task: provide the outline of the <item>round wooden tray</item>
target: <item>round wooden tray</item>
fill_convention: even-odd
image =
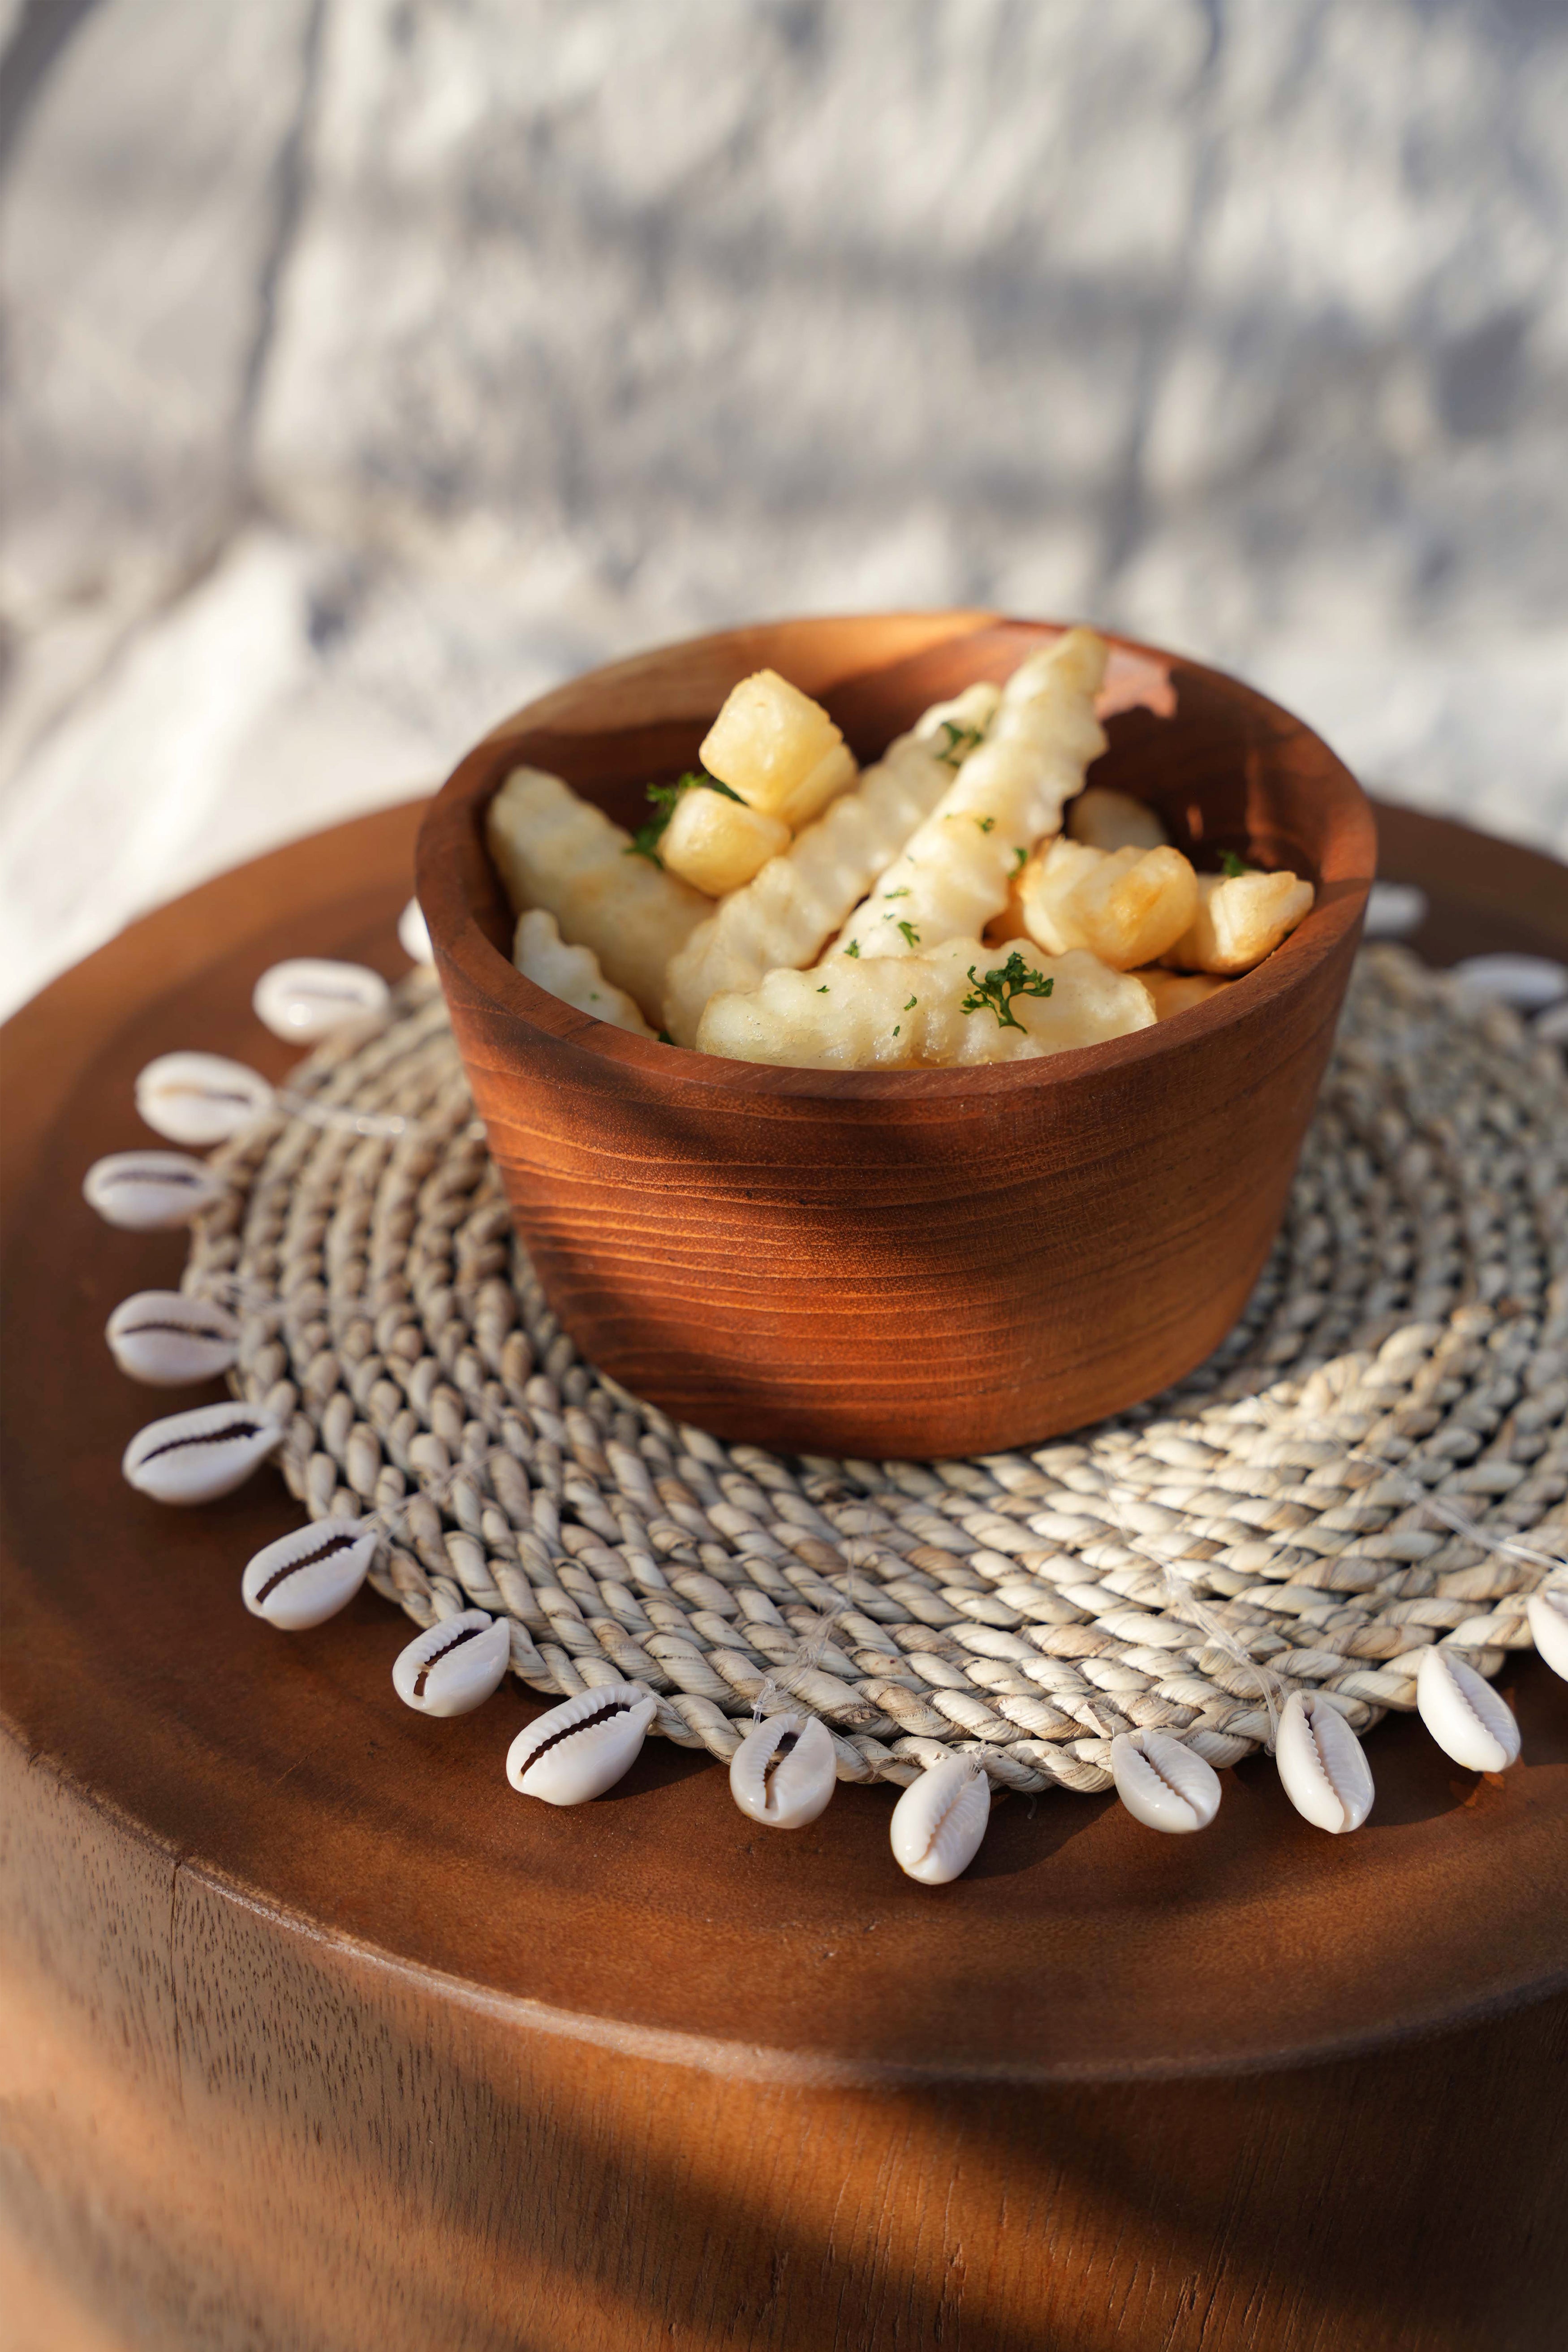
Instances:
[[[273,1475],[191,1515],[159,1509],[120,1479],[124,1442],[163,1405],[111,1367],[101,1326],[121,1297],[177,1277],[184,1240],[107,1230],[79,1197],[88,1162],[138,1139],[131,1082],[157,1051],[202,1045],[279,1073],[289,1058],[249,1011],[254,978],[283,954],[344,953],[394,972],[418,803],[342,826],[226,877],[141,923],[28,1005],[7,1029],[5,1640],[5,1927],[16,1987],[5,2058],[16,2094],[4,2176],[43,2309],[60,2273],[79,2284],[39,2342],[363,2345],[911,2344],[1547,2344],[1541,2204],[1563,2174],[1536,2084],[1568,2005],[1543,1998],[1568,1981],[1568,1691],[1531,1655],[1503,1676],[1523,1726],[1525,1761],[1499,1783],[1458,1772],[1408,1720],[1371,1736],[1378,1806],[1355,1839],[1328,1840],[1292,1813],[1264,1759],[1232,1774],[1217,1824],[1194,1841],[1154,1839],[1110,1800],[1008,1801],[968,1877],[938,1892],[903,1881],[889,1859],[886,1792],[842,1787],[822,1823],[787,1837],[748,1825],[710,1763],[654,1742],[609,1801],[564,1815],[518,1801],[501,1777],[506,1743],[537,1704],[512,1685],[472,1717],[428,1722],[399,1706],[388,1673],[408,1626],[371,1594],[311,1636],[284,1641],[238,1603],[244,1560],[300,1516]],[[1417,948],[1436,961],[1495,946],[1568,955],[1568,888],[1551,862],[1405,812],[1381,811],[1384,875],[1423,883],[1434,910]],[[1426,2168],[1402,2335],[1370,2325],[1405,2262],[1377,2238]],[[1308,2288],[1298,2266],[1332,2235],[1352,2182],[1370,2251]],[[1513,2335],[1420,2332],[1452,2325],[1460,2255],[1478,2313],[1522,2315]],[[1390,2045],[1533,2004],[1417,2053]],[[1272,2178],[1247,2201],[1237,2173],[1269,2146]],[[1229,2282],[1202,2324],[1194,2279]],[[1117,2319],[1116,2279],[1138,2284],[1138,2315]],[[1411,2147],[1449,2109],[1451,2147]]]

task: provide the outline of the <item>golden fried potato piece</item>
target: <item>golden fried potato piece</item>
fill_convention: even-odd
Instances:
[[[801,831],[788,849],[768,862],[750,884],[728,896],[671,960],[664,998],[664,1024],[678,1045],[692,1045],[704,1007],[715,992],[751,990],[773,968],[804,966],[815,959],[832,932],[952,782],[952,744],[982,738],[998,702],[997,688],[983,684],[933,708],[815,823]]]
[[[532,908],[520,916],[515,935],[513,961],[520,972],[569,1005],[637,1035],[652,1038],[656,1035],[631,997],[606,979],[594,952],[584,947],[563,942],[554,917],[541,908]]]
[[[792,835],[788,824],[747,804],[701,786],[682,793],[658,846],[664,867],[715,899],[747,884],[769,859],[788,846]]]
[[[1163,1022],[1231,985],[1227,979],[1204,973],[1182,974],[1157,967],[1142,968],[1134,973],[1150,993],[1157,1021]]]
[[[537,907],[554,916],[562,939],[592,950],[610,982],[630,993],[647,1016],[657,1019],[668,961],[712,910],[712,903],[675,876],[630,851],[630,835],[552,775],[523,766],[513,772],[489,805],[486,824],[487,843],[517,914]]]
[[[1051,960],[1033,950],[999,953],[973,938],[945,941],[928,957],[829,960],[807,971],[775,970],[749,993],[719,993],[709,1003],[697,1034],[698,1050],[733,1058],[801,1067],[876,1069],[973,1065],[1040,1057],[1151,1026],[1155,1017],[1148,992],[1137,979],[1113,971],[1082,950]]]
[[[1007,903],[1010,883],[1042,835],[1057,831],[1064,802],[1080,790],[1085,767],[1106,745],[1093,706],[1108,656],[1105,643],[1094,631],[1076,627],[1022,664],[1006,684],[990,736],[964,760],[942,800],[885,869],[868,900],[848,918],[829,952],[853,958],[902,957],[922,952],[950,938],[975,939]]]
[[[1234,876],[1198,875],[1198,906],[1192,922],[1158,960],[1177,970],[1234,976],[1256,967],[1300,922],[1315,902],[1312,884],[1289,872],[1247,872]]]
[[[764,669],[741,681],[730,693],[700,749],[703,767],[757,810],[778,818],[794,830],[811,821],[832,798],[853,781],[857,767],[838,729],[823,708],[772,669]]]
[[[1144,849],[1130,846],[1110,853],[1059,836],[1020,877],[1019,896],[1026,929],[1037,944],[1053,955],[1083,947],[1119,970],[1129,971],[1158,960],[1192,923],[1198,907],[1198,880],[1186,858],[1171,846]]]
[[[1145,803],[1105,786],[1089,785],[1068,806],[1065,830],[1072,840],[1109,852],[1129,847],[1143,849],[1167,845],[1169,837],[1156,812]]]

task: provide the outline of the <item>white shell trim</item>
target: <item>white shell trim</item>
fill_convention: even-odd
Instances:
[[[303,958],[287,960],[268,968],[257,982],[251,1002],[258,1017],[277,1036],[289,1042],[314,1043],[351,1022],[382,1015],[391,1000],[386,981],[366,966],[343,961]]]
[[[1416,1706],[1425,1726],[1440,1748],[1460,1766],[1479,1772],[1502,1772],[1518,1759],[1521,1739],[1514,1715],[1492,1686],[1469,1664],[1436,1645],[1423,1654],[1416,1674]]]
[[[114,1153],[97,1160],[89,1169],[81,1186],[84,1199],[109,1224],[129,1231],[154,1231],[182,1226],[223,1196],[227,1187],[205,1162],[185,1153],[153,1150]]]
[[[151,1386],[172,1387],[216,1377],[231,1367],[238,1352],[240,1327],[227,1311],[213,1303],[175,1291],[150,1290],[132,1295],[116,1308],[106,1325],[105,1338],[118,1368],[130,1377]]]
[[[154,1421],[133,1436],[122,1455],[122,1473],[132,1486],[154,1499],[172,1505],[191,1506],[216,1499],[237,1487],[285,1436],[283,1426],[260,1410],[231,1401],[201,1407]]]
[[[1568,1591],[1561,1588],[1543,1588],[1531,1596],[1527,1604],[1527,1615],[1534,1644],[1540,1655],[1556,1674],[1568,1679]]]
[[[750,1819],[774,1828],[792,1829],[809,1824],[821,1815],[833,1795],[837,1780],[837,1761],[831,1738],[819,1717],[785,1711],[758,1723],[744,1738],[730,1761],[730,1790],[736,1804]]]
[[[476,1608],[437,1622],[408,1643],[393,1664],[392,1678],[397,1696],[412,1709],[433,1717],[452,1717],[473,1710],[492,1696],[506,1673],[510,1654],[510,1622],[504,1618],[496,1619]]]
[[[930,1766],[906,1789],[895,1807],[889,1830],[893,1855],[907,1874],[926,1885],[942,1885],[957,1878],[973,1861],[985,1834],[990,1811],[990,1787],[983,1770],[965,1758],[949,1758]]]
[[[1449,976],[1473,996],[1503,1002],[1524,1013],[1533,1013],[1568,995],[1568,967],[1552,960],[1531,955],[1504,952],[1471,956],[1453,967]]]
[[[262,1116],[273,1104],[274,1089],[256,1070],[226,1057],[202,1052],[184,1051],[160,1055],[143,1068],[135,1082],[136,1108],[144,1121],[157,1132],[182,1145],[211,1146],[231,1138]]]
[[[398,920],[397,936],[404,951],[414,963],[427,965],[434,963],[434,952],[426,923],[416,898],[410,898]]]
[[[1111,1770],[1118,1794],[1132,1816],[1150,1828],[1168,1833],[1189,1833],[1208,1826],[1217,1813],[1223,1793],[1218,1776],[1205,1759],[1181,1739],[1155,1728],[1118,1734],[1111,1742]]]
[[[293,1633],[317,1626],[342,1610],[359,1591],[373,1562],[378,1540],[378,1528],[373,1520],[326,1517],[284,1535],[254,1555],[243,1573],[241,1591],[247,1610],[281,1630]]]
[[[621,1779],[638,1755],[656,1710],[656,1700],[637,1683],[616,1682],[591,1686],[546,1713],[516,1737],[507,1755],[507,1780],[517,1790],[558,1806],[574,1805],[597,1797]]]
[[[1371,1809],[1374,1793],[1373,1776],[1359,1741],[1342,1714],[1322,1695],[1292,1691],[1280,1714],[1275,1757],[1281,1781],[1293,1805],[1306,1820],[1334,1835],[1352,1832],[1362,1825]]]

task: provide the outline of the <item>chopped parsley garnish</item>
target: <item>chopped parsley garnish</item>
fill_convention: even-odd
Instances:
[[[680,799],[691,789],[708,789],[738,803],[742,797],[716,778],[705,772],[687,772],[673,784],[650,783],[647,788],[646,797],[658,813],[634,832],[625,854],[641,856],[658,866],[663,866],[658,846]]]
[[[995,816],[987,816],[975,819],[975,823],[984,835],[987,835],[994,829],[995,823]]]
[[[822,984],[816,992],[824,993],[830,992],[827,984]]]
[[[895,1038],[900,1034],[901,1024],[897,1024],[892,1034]]]
[[[883,894],[885,899],[891,900],[902,898],[910,894],[907,886],[900,886],[899,888],[888,891]]]
[[[847,956],[852,958],[858,958],[860,952],[858,939],[850,940],[845,950]]]
[[[1010,877],[1016,877],[1022,869],[1027,859],[1027,849],[1023,845],[1015,845],[1013,852],[1013,865],[1010,870]]]
[[[912,994],[903,1009],[907,1010],[914,1008],[918,1003],[918,997]]]
[[[1004,966],[989,971],[982,981],[971,966],[966,976],[973,985],[973,992],[962,1001],[961,1010],[966,1014],[984,1009],[993,1011],[1000,1027],[1025,1028],[1011,1012],[1012,1002],[1018,996],[1048,998],[1053,991],[1054,980],[1026,965],[1020,952],[1015,949]]]
[[[984,740],[984,728],[967,727],[954,721],[942,721],[940,731],[948,740],[934,754],[939,761],[954,769]]]
[[[896,925],[906,943],[911,950],[920,944],[921,933],[911,921],[904,919]]]
[[[1219,853],[1219,862],[1222,874],[1227,878],[1237,878],[1260,870],[1247,865],[1243,859],[1232,851],[1226,850]]]

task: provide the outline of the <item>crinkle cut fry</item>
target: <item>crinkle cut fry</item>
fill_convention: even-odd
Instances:
[[[846,921],[828,953],[866,958],[921,953],[952,937],[977,937],[1007,903],[1010,883],[1039,839],[1058,830],[1064,804],[1082,789],[1085,769],[1106,745],[1093,706],[1109,655],[1104,640],[1090,629],[1076,628],[1027,659],[1008,680],[990,737],[963,764],[939,803],[883,870],[871,895]]]
[[[1022,942],[1016,988],[997,982],[1009,953],[973,939],[948,940],[927,957],[837,961],[803,971],[775,970],[754,991],[715,994],[697,1033],[699,1050],[727,1057],[789,1066],[862,1069],[963,1066],[1039,1057],[1152,1026],[1155,1016],[1149,992],[1136,977],[1115,972],[1082,950],[1051,960]]]
[[[592,950],[563,941],[554,918],[542,908],[531,908],[521,915],[516,929],[513,961],[520,972],[564,1003],[619,1028],[650,1039],[655,1036],[632,997],[608,981]]]
[[[664,1001],[665,1025],[677,1045],[692,1045],[708,1000],[717,992],[751,991],[772,969],[801,967],[812,961],[867,887],[939,800],[953,778],[944,754],[943,729],[949,722],[963,730],[986,727],[998,700],[996,688],[982,684],[931,709],[815,823],[800,832],[789,849],[769,862],[750,884],[721,901],[717,912],[694,932],[669,965]]]
[[[487,844],[518,915],[537,907],[554,917],[563,940],[591,950],[610,982],[630,994],[647,1016],[658,1015],[668,961],[710,909],[711,901],[646,858],[630,854],[630,835],[556,777],[521,766],[509,776],[486,814]]]

